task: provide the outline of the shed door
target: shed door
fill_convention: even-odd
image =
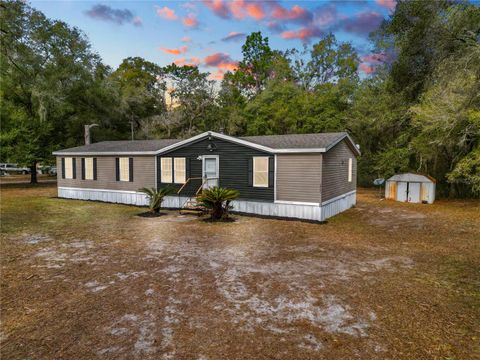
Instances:
[[[420,201],[420,183],[410,182],[408,188],[409,188],[408,195],[408,202],[417,203],[421,202]]]
[[[397,195],[396,200],[406,202],[407,200],[407,182],[397,182]]]

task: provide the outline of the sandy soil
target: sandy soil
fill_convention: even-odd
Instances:
[[[434,206],[403,204],[376,199],[373,192],[361,192],[356,207],[322,225],[309,223],[237,216],[237,222],[216,224],[202,222],[195,216],[183,216],[173,211],[156,219],[135,216],[145,210],[129,206],[56,199],[54,187],[2,189],[1,359],[226,359],[314,359],[351,358],[374,359],[397,358],[466,359],[479,357],[480,295],[479,291],[480,241],[480,202],[438,201]]]

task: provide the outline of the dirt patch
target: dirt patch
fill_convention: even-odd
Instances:
[[[167,214],[161,213],[156,213],[149,211],[147,212],[145,212],[137,214],[137,216],[141,217],[150,218],[154,218],[166,215]]]
[[[229,217],[220,219],[213,219],[210,217],[205,217],[207,218],[203,218],[202,221],[208,223],[232,223],[236,221],[237,221],[237,219],[233,217]]]
[[[138,218],[138,208],[120,205],[53,199],[54,188],[2,189],[2,271],[1,354],[3,358],[154,359],[341,358],[475,358],[478,352],[479,285],[478,271],[480,230],[474,225],[479,218],[478,203],[407,206],[375,199],[370,193],[360,194],[358,206],[322,225],[297,222],[236,216],[237,222],[213,224],[172,210],[157,218]]]

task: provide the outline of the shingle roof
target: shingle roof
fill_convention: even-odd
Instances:
[[[274,149],[294,149],[327,148],[337,140],[347,134],[344,132],[337,132],[335,133],[326,133],[304,134],[274,135],[241,137],[240,139],[264,146]]]
[[[153,152],[180,141],[176,139],[160,139],[158,140],[134,140],[106,141],[70,148],[57,151],[55,153],[73,153],[80,152],[78,153],[87,152],[97,153],[108,152]]]
[[[277,135],[241,137],[237,138],[212,132],[207,132],[185,140],[173,139],[147,140],[137,140],[105,141],[61,150],[54,152],[54,155],[81,154],[103,154],[108,155],[117,154],[133,154],[137,153],[150,154],[157,152],[177,143],[179,146],[209,135],[234,142],[237,140],[245,145],[257,146],[265,151],[276,151],[283,152],[291,150],[306,150],[310,149],[326,151],[342,139],[348,136],[346,132],[326,133]],[[352,143],[352,147],[356,146]]]

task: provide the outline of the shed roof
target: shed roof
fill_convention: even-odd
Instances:
[[[414,182],[424,182],[431,183],[436,181],[431,177],[423,175],[412,173],[404,173],[402,174],[398,174],[391,177],[386,181],[395,181]]]

